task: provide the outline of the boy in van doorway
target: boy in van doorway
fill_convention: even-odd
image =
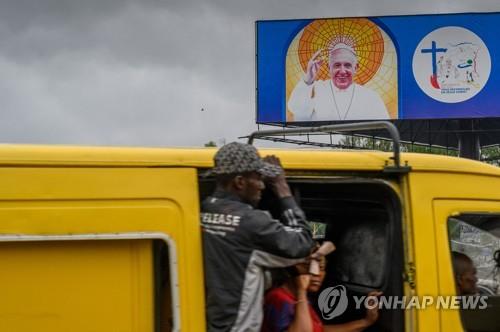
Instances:
[[[285,178],[279,159],[273,155],[262,159],[252,145],[233,142],[222,147],[214,157],[214,167],[209,173],[216,177],[216,191],[204,200],[201,209],[201,219],[203,239],[206,295],[207,331],[260,331],[263,316],[264,268],[291,266],[301,261],[310,254],[313,243],[311,231],[306,222],[304,213],[295,202]],[[272,218],[269,212],[257,209],[266,182],[279,199],[281,208],[281,222]]]

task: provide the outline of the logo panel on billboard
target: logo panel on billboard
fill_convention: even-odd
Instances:
[[[491,62],[488,49],[482,40],[475,34],[469,30],[461,27],[443,27],[433,31],[423,38],[416,48],[413,58],[413,74],[418,85],[426,95],[438,101],[446,103],[456,103],[468,100],[481,91],[488,81],[491,69]]]

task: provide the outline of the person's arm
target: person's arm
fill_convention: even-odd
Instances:
[[[360,332],[362,331],[371,325],[372,324],[367,324],[364,319],[359,319],[361,320],[357,320],[342,324],[328,325],[324,325],[324,327],[323,331],[326,332]]]
[[[373,305],[373,303],[369,303],[370,308],[367,308],[366,316],[362,319],[357,320],[342,324],[328,325],[324,325],[324,332],[359,332],[364,330],[375,323],[378,319],[379,315],[379,310],[378,305]],[[374,291],[369,293],[368,292],[368,296],[379,296],[383,293]]]
[[[262,211],[253,211],[251,216],[249,216],[252,220],[248,224],[253,226],[250,230],[253,238],[258,249],[270,254],[286,258],[304,258],[308,256],[313,245],[312,233],[303,212],[298,206],[293,198],[285,177],[284,172],[272,179],[268,179],[268,183],[273,191],[280,200],[282,223],[272,218],[269,213]],[[292,265],[297,263],[297,261],[280,263],[269,260],[267,267],[279,267]],[[263,159],[269,163],[274,165],[281,166],[278,158],[274,156],[267,156]]]
[[[280,174],[273,178],[268,179],[267,183],[270,185],[272,190],[278,198],[282,199],[288,197],[292,197],[291,191],[286,180],[285,174],[280,161],[279,158],[274,155],[268,155],[263,158],[264,161],[270,164],[274,165],[278,167],[282,170]]]
[[[309,284],[310,278],[310,274],[301,274],[295,278],[295,282],[297,290],[297,301],[295,305],[295,314],[293,319],[291,323],[288,327],[287,332],[313,332],[313,326],[311,316],[309,311],[309,307],[307,295],[307,289]]]
[[[367,118],[374,119],[390,119],[390,116],[386,106],[383,100],[379,94],[375,91],[368,88],[366,88],[371,96],[371,97],[366,99],[369,104]]]
[[[322,50],[318,50],[311,58],[308,62],[307,68],[303,78],[297,83],[290,96],[288,102],[288,108],[294,115],[294,121],[308,121],[312,120],[312,114],[314,107],[314,86],[318,76],[323,61],[320,57]]]
[[[372,309],[367,309],[367,315],[362,319],[357,320],[342,324],[330,325],[324,325],[324,332],[360,332],[364,330],[375,323],[378,318],[378,307]]]
[[[293,197],[285,176],[280,160],[274,155],[264,157],[264,160],[268,163],[272,164],[281,168],[282,172],[277,176],[268,180],[267,183],[275,194],[280,199],[281,215],[281,219],[284,225],[291,227],[301,227],[305,225],[309,228],[305,220],[305,215],[301,208],[298,206]]]
[[[309,121],[313,120],[312,115],[313,115],[314,103],[313,94],[314,84],[308,85],[302,80],[299,81],[294,88],[291,93],[287,103],[288,109],[292,112],[294,116],[293,121]]]
[[[255,249],[266,254],[265,267],[283,267],[293,265],[299,263],[298,258],[302,259],[308,257],[313,246],[312,232],[304,219],[297,210],[298,209],[292,197],[288,197],[280,202],[286,207],[284,217],[290,221],[290,226],[285,225],[278,220],[272,218],[270,214],[264,211],[253,211],[250,215],[246,215],[248,222],[248,236],[252,239]],[[294,260],[284,261],[280,262],[279,258],[286,258]],[[271,256],[276,256],[273,260]]]

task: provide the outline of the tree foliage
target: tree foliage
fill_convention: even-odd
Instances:
[[[388,140],[368,137],[350,136],[345,136],[340,139],[339,144],[345,146],[346,148],[365,149],[383,151],[392,151],[392,142]],[[401,152],[408,152],[423,153],[444,155],[453,156],[458,156],[458,150],[454,149],[448,149],[441,147],[401,143]],[[481,149],[481,160],[494,165],[500,166],[500,145],[494,145],[496,146],[485,147]]]
[[[493,164],[497,166],[500,166],[500,145],[494,145],[496,146],[485,147],[481,149],[481,159],[489,163]]]
[[[217,147],[217,145],[214,141],[210,141],[206,143],[203,145],[206,147]]]
[[[380,139],[368,137],[350,136],[344,136],[338,143],[349,148],[364,149],[368,149],[382,151],[392,151],[393,147],[392,141],[384,139]],[[440,147],[418,145],[414,144],[402,143],[401,146],[401,152],[411,152],[422,153],[439,154],[457,156],[459,151]]]

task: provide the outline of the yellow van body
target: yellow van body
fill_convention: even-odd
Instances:
[[[202,244],[199,217],[199,175],[211,166],[215,149],[170,149],[32,146],[2,145],[0,149],[0,261],[2,265],[0,276],[0,331],[12,332],[51,331],[121,331],[205,331],[205,324]],[[455,294],[454,278],[451,263],[447,224],[447,218],[462,213],[475,212],[500,214],[500,169],[483,163],[451,157],[419,154],[402,154],[402,160],[412,167],[410,172],[397,175],[387,175],[382,172],[391,154],[378,152],[312,150],[261,150],[261,155],[274,154],[280,157],[289,178],[313,178],[318,179],[361,176],[380,180],[392,188],[401,201],[404,251],[404,295],[424,295]],[[440,310],[428,308],[424,310],[406,310],[404,320],[405,331],[463,331],[458,310]],[[158,296],[168,297],[168,324],[160,327],[157,316],[166,315],[158,310],[154,247],[159,241],[168,247],[168,268],[169,292]]]

